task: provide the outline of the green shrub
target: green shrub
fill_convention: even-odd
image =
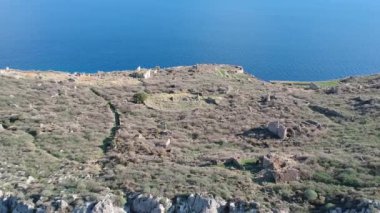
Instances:
[[[147,99],[148,98],[148,94],[144,92],[138,92],[140,93],[136,93],[133,97],[133,102],[139,104],[143,104]]]
[[[315,173],[314,172],[313,178],[315,181],[320,182],[327,183],[329,184],[336,183],[336,180],[329,174],[325,172],[320,171]]]
[[[348,186],[357,187],[361,185],[361,184],[357,176],[357,173],[352,169],[346,169],[339,173],[336,177],[336,179],[340,181],[341,184]]]
[[[335,204],[331,203],[328,203],[323,207],[327,210],[331,209],[335,207]]]
[[[318,194],[313,190],[311,189],[307,189],[304,191],[304,195],[306,199],[306,200],[311,201],[313,201],[317,199],[318,198]]]

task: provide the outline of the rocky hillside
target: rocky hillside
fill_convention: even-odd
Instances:
[[[225,65],[196,65],[188,67],[141,69],[131,72],[119,72],[88,74],[8,70],[0,70],[0,212],[147,212],[380,212],[380,75],[356,77],[324,82],[264,82],[244,72],[241,67]]]

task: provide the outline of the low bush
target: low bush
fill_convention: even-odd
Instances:
[[[147,100],[148,96],[148,94],[144,92],[138,92],[140,93],[136,93],[133,97],[133,102],[137,104],[142,104]]]
[[[310,189],[306,189],[304,192],[304,196],[306,200],[311,201],[313,201],[317,199],[318,197],[318,195],[314,190]]]
[[[341,171],[336,177],[336,179],[340,181],[341,184],[348,186],[357,187],[361,185],[361,184],[357,176],[359,175],[352,169],[348,169]]]
[[[320,182],[326,183],[330,184],[338,182],[331,176],[331,175],[325,172],[320,171],[315,173],[314,172],[313,178],[315,181]]]

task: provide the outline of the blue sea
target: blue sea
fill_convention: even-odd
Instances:
[[[165,67],[203,63],[221,63],[242,65],[248,71],[259,78],[267,80],[323,80],[352,75],[362,75],[380,72],[380,0],[374,0],[149,0],[0,0],[0,68],[8,67],[22,69],[56,70],[76,72],[90,72],[134,69],[139,66],[146,67],[160,66]]]

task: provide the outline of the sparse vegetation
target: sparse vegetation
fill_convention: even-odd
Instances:
[[[38,78],[34,75],[22,75],[18,78],[0,75],[0,123],[3,127],[0,134],[0,172],[0,190],[21,193],[27,199],[36,194],[43,195],[46,199],[75,194],[84,199],[111,192],[116,196],[112,198],[114,203],[121,206],[125,201],[125,192],[143,192],[172,198],[178,194],[201,193],[205,192],[228,199],[254,200],[269,208],[285,204],[297,213],[313,208],[330,209],[340,200],[347,197],[364,197],[370,199],[380,199],[380,173],[380,128],[379,123],[380,111],[378,107],[380,79],[378,75],[351,79],[349,83],[340,81],[326,82],[317,91],[295,84],[282,83],[272,84],[265,83],[248,75],[228,72],[232,68],[214,65],[200,65],[195,68],[183,66],[177,70],[161,70],[150,78],[142,81],[135,81],[123,73],[112,73],[69,79],[66,74]],[[275,182],[263,166],[262,157],[272,152],[287,158],[300,173],[300,180],[281,183]],[[280,140],[267,132],[266,123],[280,119],[290,130],[289,138]],[[327,93],[326,89],[331,86],[339,87],[340,95]],[[332,109],[340,113],[343,117],[331,116]],[[36,181],[24,184],[30,175]],[[226,162],[230,159],[236,159],[232,166]],[[119,122],[115,121],[114,111],[118,113]],[[263,101],[269,94],[270,100]]]

